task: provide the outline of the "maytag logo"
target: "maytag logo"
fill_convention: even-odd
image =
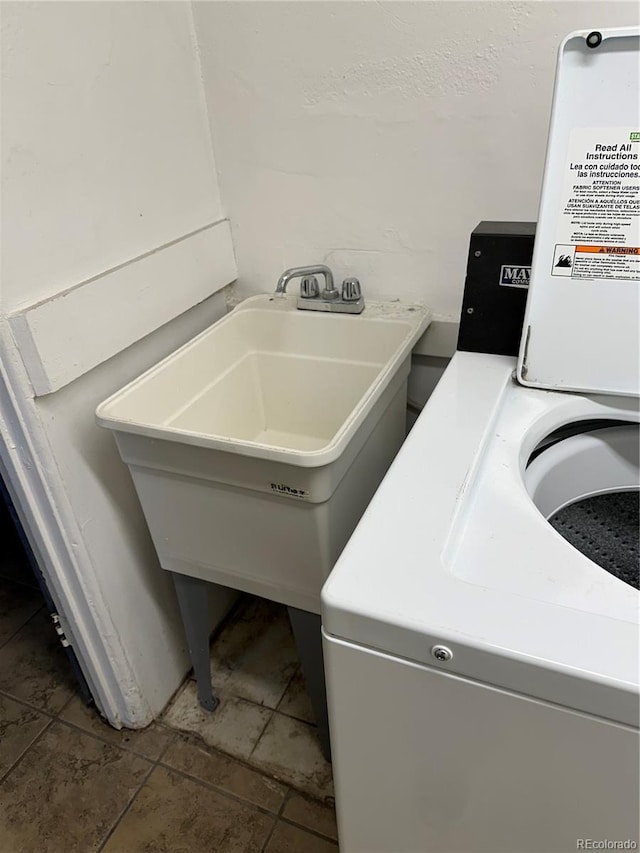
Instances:
[[[500,285],[506,286],[526,288],[529,283],[531,275],[531,266],[524,266],[504,265],[501,267],[500,280]]]

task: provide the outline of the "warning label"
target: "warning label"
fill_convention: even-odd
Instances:
[[[578,128],[572,131],[569,142],[560,208],[560,214],[552,263],[552,275],[577,279],[608,279],[640,281],[640,136],[637,128],[590,129]]]

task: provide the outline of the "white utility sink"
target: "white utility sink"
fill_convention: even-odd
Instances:
[[[319,589],[404,438],[406,387],[411,350],[430,322],[430,314],[423,306],[370,302],[360,316],[296,311],[295,297],[262,295],[246,300],[232,312],[100,405],[97,411],[98,423],[113,430],[122,456],[130,468],[163,567],[319,612]]]
[[[231,313],[102,404],[97,411],[98,423],[109,428],[270,459],[278,459],[307,467],[327,464],[338,456],[428,324],[429,314],[423,307],[393,303],[368,305],[362,315],[319,314],[297,311],[292,297],[257,296],[244,301]]]

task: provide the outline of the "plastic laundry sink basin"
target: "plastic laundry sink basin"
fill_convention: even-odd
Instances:
[[[305,466],[323,465],[337,458],[430,321],[426,309],[394,303],[368,306],[363,315],[313,314],[296,310],[293,299],[259,296],[243,301],[234,311],[101,405],[97,411],[98,423],[113,429],[184,442],[261,458],[277,459]]]
[[[319,612],[322,585],[404,439],[407,383],[412,348],[430,321],[425,307],[370,303],[359,316],[297,311],[295,297],[262,296],[247,299],[235,310],[99,406],[97,422],[113,430],[123,460],[128,464],[163,569],[260,595],[306,611]]]

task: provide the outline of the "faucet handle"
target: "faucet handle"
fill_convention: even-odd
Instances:
[[[300,296],[305,299],[318,297],[319,291],[319,285],[316,276],[306,276],[301,279],[300,290]]]
[[[355,302],[359,300],[362,294],[360,282],[356,277],[345,278],[342,284],[342,300],[346,302]]]

